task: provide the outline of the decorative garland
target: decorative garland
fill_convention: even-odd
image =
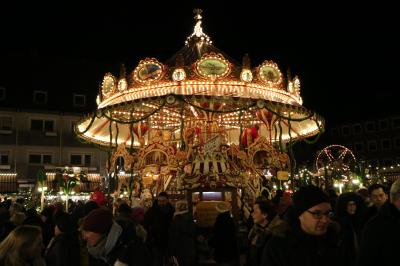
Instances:
[[[315,118],[315,121],[317,125],[318,129],[318,133],[316,137],[314,139],[310,141],[305,138],[303,139],[305,143],[310,144],[315,144],[323,133],[324,133],[324,128],[321,128],[317,120]]]
[[[154,114],[158,112],[165,106],[166,102],[164,100],[163,103],[158,107],[160,108],[155,109],[149,113],[144,116],[140,118],[131,120],[129,121],[125,121],[114,118],[112,118],[112,115],[108,116],[105,112],[103,115],[105,115],[103,116],[110,120],[116,122],[123,124],[128,124],[137,123],[144,120],[148,118]],[[110,110],[108,110],[110,114],[112,109],[110,107]]]
[[[94,113],[89,124],[85,130],[83,131],[79,131],[79,128],[75,125],[74,129],[77,134],[80,135],[81,135],[85,133],[89,130],[93,123],[96,117],[96,113]]]
[[[299,118],[295,119],[296,118],[290,118],[290,115],[287,117],[276,112],[269,108],[268,105],[266,105],[263,107],[280,118],[282,118],[289,121],[293,121],[300,122],[309,119],[315,115],[315,114],[312,110],[311,113],[309,115],[303,118]],[[263,108],[258,108],[261,109]]]

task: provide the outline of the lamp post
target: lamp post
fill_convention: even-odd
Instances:
[[[41,210],[43,210],[44,206],[45,192],[47,189],[47,187],[42,185],[42,186],[38,188],[38,191],[41,192]]]
[[[36,175],[38,183],[38,191],[41,192],[41,210],[43,210],[44,206],[44,202],[45,192],[47,189],[47,187],[45,186],[47,178],[47,176],[44,170],[43,169],[39,169]]]

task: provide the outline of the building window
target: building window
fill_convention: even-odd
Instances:
[[[9,152],[5,151],[0,151],[0,165],[8,165],[9,163]]]
[[[86,105],[86,96],[84,95],[78,94],[74,94],[73,97],[73,104],[74,106],[78,106],[82,107]]]
[[[361,124],[356,124],[354,125],[353,126],[353,134],[357,135],[362,134],[362,128]]]
[[[336,137],[340,136],[340,133],[339,128],[335,128],[337,127],[331,129],[331,136]]]
[[[32,119],[31,120],[31,130],[44,131],[49,132],[53,132],[54,130],[54,122],[55,121],[51,120]]]
[[[361,142],[358,142],[354,143],[354,148],[355,152],[359,153],[364,151],[364,144]]]
[[[396,149],[400,149],[400,137],[397,137],[393,139],[393,147]]]
[[[79,165],[90,166],[91,162],[91,155],[89,154],[71,154],[70,159],[70,163],[73,165]]]
[[[82,156],[80,155],[72,154],[70,157],[70,163],[74,165],[81,165],[82,160]]]
[[[372,141],[368,141],[368,151],[374,152],[372,151],[377,151],[377,142],[374,140],[370,140]]]
[[[1,116],[0,119],[0,130],[12,130],[12,117],[8,116]]]
[[[33,92],[33,103],[36,104],[47,104],[47,92],[45,91],[39,91],[37,90]]]
[[[375,122],[371,121],[365,123],[365,128],[366,132],[374,132],[375,130]]]
[[[29,154],[29,164],[51,164],[52,162],[52,155],[48,154],[39,154],[35,153],[37,154]]]
[[[91,155],[86,154],[85,156],[84,154],[84,165],[87,166],[91,165]]]
[[[342,134],[343,136],[347,136],[351,135],[351,131],[349,126],[342,126]]]
[[[392,127],[395,128],[400,128],[400,117],[394,117],[396,118],[392,118]]]
[[[2,87],[0,87],[0,101],[3,100],[5,100],[6,96],[6,88]]]
[[[386,118],[385,120],[379,120],[379,130],[384,131],[389,129],[389,122]]]
[[[381,143],[382,150],[390,150],[392,148],[391,141],[390,139],[383,139],[382,138]]]

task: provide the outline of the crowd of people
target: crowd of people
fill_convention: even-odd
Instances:
[[[203,230],[197,226],[187,201],[181,200],[171,204],[167,192],[161,192],[149,208],[123,201],[118,201],[117,206],[108,206],[106,201],[89,200],[85,203],[81,202],[65,213],[62,203],[47,206],[38,214],[35,209],[25,209],[22,199],[15,202],[7,199],[0,204],[0,265],[8,266],[45,265],[49,266],[82,265],[152,265],[156,266],[173,265],[199,265],[202,244],[206,244],[212,251],[213,260],[206,262],[216,265],[278,266],[295,265],[388,265],[397,260],[398,239],[400,239],[400,179],[391,185],[389,194],[384,185],[374,184],[366,190],[355,192],[346,192],[337,196],[312,185],[302,187],[292,195],[287,192],[279,191],[271,201],[260,196],[256,201],[248,221],[245,245],[241,244],[241,240],[238,235],[238,221],[233,218],[231,206],[225,202],[215,205],[218,213],[214,226],[205,235]]]

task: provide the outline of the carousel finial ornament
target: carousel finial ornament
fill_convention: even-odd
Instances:
[[[195,14],[194,19],[196,20],[196,24],[195,24],[193,33],[188,37],[185,43],[186,45],[190,45],[194,44],[201,45],[205,42],[206,44],[210,44],[213,42],[209,39],[211,38],[205,34],[201,26],[202,22],[202,15],[201,17],[202,10],[200,9],[194,9],[193,12]]]
[[[194,34],[198,37],[200,37],[204,34],[203,33],[201,26],[202,20],[201,22],[202,16],[201,17],[202,10],[200,9],[194,9],[193,12],[195,13],[195,17],[196,23],[194,30]]]

